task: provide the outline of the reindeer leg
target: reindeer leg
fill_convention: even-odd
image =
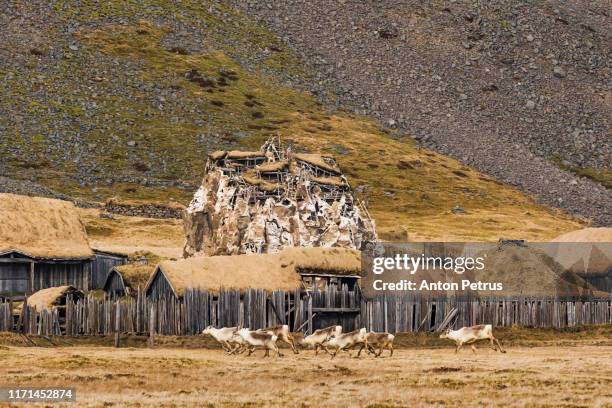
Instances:
[[[506,351],[502,349],[501,345],[498,339],[494,338],[494,339],[497,344],[499,348],[499,351],[502,353],[506,353]]]
[[[393,343],[390,343],[389,347],[390,349],[390,357],[394,356],[393,355],[394,350],[393,345]]]
[[[228,353],[229,355],[233,355],[235,353],[235,349],[234,346],[232,346],[229,342],[228,345]]]
[[[471,344],[471,348],[474,354],[476,354],[476,348],[474,344]]]
[[[233,348],[232,353],[233,354],[235,355],[242,354],[242,353],[244,350],[244,348],[242,344],[237,343]]]
[[[222,347],[226,353],[231,354],[232,354],[232,348],[227,341],[225,341],[221,343]]]
[[[295,349],[292,343],[289,339],[290,338],[285,338],[287,339],[283,339],[283,342],[289,345],[294,353],[295,355]]]
[[[337,349],[331,354],[331,359],[334,359],[339,350],[339,348],[335,348]]]
[[[456,350],[455,349],[455,354],[457,354],[462,345],[462,343],[457,343]]]
[[[295,346],[295,342],[293,336],[289,334],[288,337],[287,341],[289,345],[290,345],[292,349],[294,354],[299,354],[299,352]]]

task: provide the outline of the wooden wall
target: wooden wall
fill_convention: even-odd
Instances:
[[[361,303],[360,325],[374,331],[402,332],[429,331],[437,330],[452,312],[451,327],[457,328],[481,324],[491,324],[495,326],[514,326],[567,328],[581,325],[612,324],[612,296],[605,298],[574,298],[520,297],[502,298],[488,297],[484,298],[454,297],[434,298],[409,295],[404,296],[380,295]]]
[[[256,329],[281,324],[289,324],[292,330],[310,333],[319,326],[341,324],[346,332],[363,327],[373,331],[386,331],[391,333],[438,330],[445,321],[455,328],[480,324],[491,324],[497,326],[515,326],[563,328],[583,325],[612,324],[612,298],[590,299],[516,298],[431,298],[416,296],[380,296],[373,299],[361,299],[357,302],[357,294],[341,290],[335,293],[331,290],[327,293],[310,293],[275,291],[271,293],[260,289],[234,290],[222,290],[217,294],[198,290],[186,289],[182,300],[174,297],[152,300],[139,290],[136,296],[119,300],[95,298],[91,295],[75,302],[68,301],[64,312],[38,312],[30,308],[12,330],[40,333],[76,335],[108,335],[116,332],[127,333],[175,335],[196,335],[209,325],[220,327],[242,326]],[[9,303],[0,303],[0,328],[12,325],[7,310]],[[360,311],[353,313],[354,306]]]
[[[92,289],[102,289],[111,270],[116,266],[122,265],[127,263],[127,256],[113,254],[96,251],[95,254],[95,258],[92,265]]]
[[[44,262],[36,263],[34,267],[34,283],[33,292],[37,291],[41,289],[67,285],[71,285],[81,290],[88,290],[92,289],[91,271],[92,263],[89,259],[82,261],[73,261],[49,263]]]
[[[22,296],[27,293],[31,293],[30,276],[30,263],[10,263],[0,262],[0,295],[5,296]]]
[[[31,279],[32,273],[32,259],[25,256],[17,252],[11,252],[0,255],[0,296],[21,297],[32,291],[32,284]]]
[[[45,260],[33,259],[17,253],[0,255],[0,296],[23,297],[25,293],[29,294],[44,288],[67,285],[71,285],[82,290],[90,290],[92,286],[91,274],[92,263],[91,259],[79,260]]]
[[[577,275],[584,279],[588,283],[597,289],[601,291],[612,293],[612,268],[606,272],[602,273],[577,273]]]
[[[154,273],[153,280],[147,290],[147,297],[152,300],[156,300],[172,298],[177,298],[172,288],[164,275],[158,267]]]
[[[103,287],[104,292],[110,297],[115,298],[126,296],[126,288],[119,272],[115,270],[111,270],[109,274]]]

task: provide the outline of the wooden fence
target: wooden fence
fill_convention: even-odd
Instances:
[[[13,326],[12,306],[13,308],[12,302],[6,301],[0,303],[0,331],[8,331],[12,330]]]
[[[376,331],[401,332],[430,331],[439,329],[442,324],[457,327],[488,323],[498,326],[563,327],[612,323],[612,299],[495,298],[477,299],[448,297],[439,299],[414,296],[380,296],[373,299],[362,299],[360,292],[332,286],[323,291],[303,292],[276,291],[269,293],[263,290],[251,289],[245,291],[223,290],[216,294],[198,290],[186,290],[182,299],[167,298],[154,301],[147,299],[143,292],[138,292],[136,297],[128,297],[117,300],[95,298],[91,295],[75,302],[68,298],[67,305],[49,310],[38,311],[32,307],[23,307],[21,313],[11,312],[11,302],[0,303],[0,331],[17,331],[27,334],[81,336],[110,335],[117,333],[179,335],[195,335],[208,326],[241,326],[256,329],[279,324],[289,324],[292,330],[309,333],[317,328],[333,324],[341,324],[346,332],[361,327]]]
[[[513,325],[543,328],[547,327],[562,328],[582,325],[605,324],[612,324],[612,299],[571,299],[518,297],[514,298],[467,298],[463,297],[431,298],[415,296],[382,296],[361,303],[360,325],[374,331],[403,332],[426,331],[437,330],[446,320],[454,328],[482,324],[491,324],[496,327]]]

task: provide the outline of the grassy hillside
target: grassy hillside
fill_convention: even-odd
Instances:
[[[170,219],[156,219],[115,215],[111,218],[101,218],[99,209],[80,209],[79,214],[85,226],[91,247],[96,249],[126,254],[142,253],[147,252],[163,258],[182,258],[184,240],[182,221]]]
[[[581,226],[575,220],[537,205],[513,188],[507,187],[446,157],[415,147],[406,135],[389,135],[370,119],[324,108],[313,96],[284,86],[274,78],[304,75],[299,62],[273,35],[231,10],[212,2],[181,2],[181,8],[168,1],[108,2],[101,8],[94,2],[54,2],[46,41],[35,43],[21,56],[25,63],[0,65],[4,97],[0,104],[0,111],[18,112],[19,121],[12,115],[3,116],[0,153],[5,159],[3,172],[11,177],[31,180],[77,197],[96,200],[117,196],[124,200],[166,202],[171,199],[187,203],[202,175],[206,152],[218,148],[254,148],[271,135],[278,135],[297,150],[319,151],[335,155],[362,200],[366,201],[384,239],[404,239],[456,239],[495,240],[501,238],[547,239]],[[62,26],[79,22],[79,26],[67,34]]]

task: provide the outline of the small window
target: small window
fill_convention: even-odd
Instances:
[[[309,289],[312,288],[313,283],[312,276],[305,276],[301,278],[304,284],[305,288]]]
[[[328,282],[327,278],[323,277],[315,277],[315,285],[317,289],[321,290],[325,290],[326,287]]]

